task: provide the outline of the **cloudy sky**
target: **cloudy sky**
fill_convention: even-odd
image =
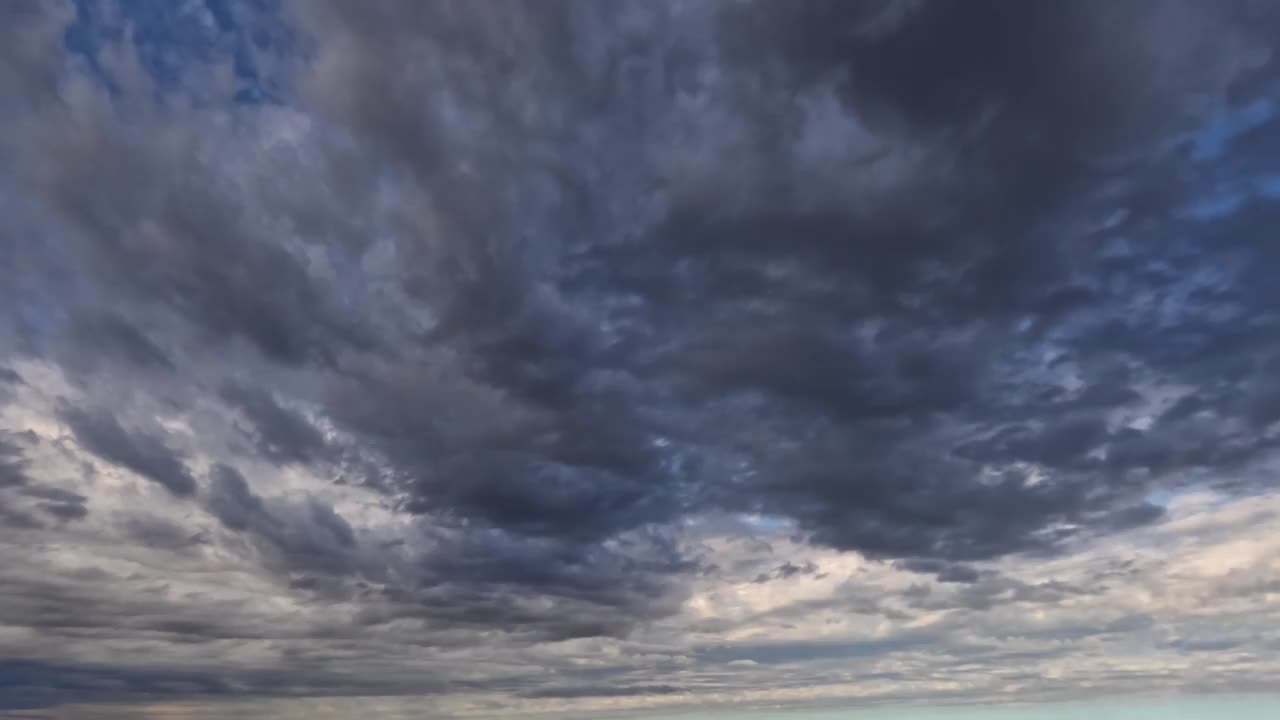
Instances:
[[[860,707],[872,718],[1276,717],[1280,687],[1280,341],[1280,3],[1243,0],[805,0],[435,0],[0,0],[0,717],[32,719],[667,717],[758,718]]]

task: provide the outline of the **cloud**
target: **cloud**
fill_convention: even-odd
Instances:
[[[631,696],[645,696],[675,694],[684,691],[679,687],[664,685],[648,686],[618,687],[606,687],[598,686],[576,687],[546,688],[533,691],[528,697],[541,698],[626,697]]]
[[[148,480],[157,483],[174,495],[185,496],[193,494],[196,488],[195,480],[181,458],[160,438],[150,434],[126,430],[113,416],[103,412],[95,413],[72,408],[62,413],[62,419],[71,429],[77,441],[89,451],[102,459],[128,469]]]
[[[764,583],[774,580],[784,580],[803,575],[813,575],[818,573],[818,566],[811,562],[806,562],[800,565],[795,564],[790,561],[786,561],[773,570],[771,573],[763,573],[757,576],[752,582],[757,583]]]
[[[997,688],[929,686],[939,658],[961,658],[1012,688],[1052,694],[1024,672],[1024,661],[1077,685],[1186,677],[1173,655],[1148,672],[1120,646],[1122,636],[1166,652],[1216,653],[1215,683],[1264,677],[1271,654],[1246,667],[1208,635],[1182,633],[1203,597],[1210,558],[1162,581],[1153,557],[1196,545],[1202,529],[1169,529],[1219,510],[1179,505],[1202,495],[1224,505],[1270,496],[1279,409],[1274,227],[1275,12],[1246,2],[1008,2],[686,3],[354,3],[318,1],[167,6],[14,3],[0,11],[0,203],[8,219],[0,239],[0,387],[0,558],[16,558],[3,579],[21,590],[0,605],[10,695],[36,704],[219,695],[462,695],[491,710],[517,697],[551,708],[680,702],[715,689],[857,694],[840,672],[859,674],[868,697],[996,697]],[[1266,597],[1275,572],[1243,518],[1231,597]],[[1083,567],[1114,542],[1117,567]],[[1116,653],[1094,671],[1077,663],[1096,649]]]
[[[59,488],[49,487],[28,487],[21,491],[21,495],[41,501],[35,506],[41,511],[47,515],[64,522],[81,520],[87,516],[88,510],[86,506],[87,498],[80,494]]]
[[[322,433],[299,414],[281,406],[267,390],[231,385],[222,390],[222,397],[240,412],[249,420],[256,445],[263,455],[278,462],[298,462],[305,463],[322,459],[327,451],[326,441]]]
[[[913,572],[934,574],[939,582],[971,584],[978,581],[980,575],[978,571],[972,567],[959,564],[952,564],[941,561],[928,559],[914,559],[898,562],[896,567]]]
[[[243,530],[248,527],[251,519],[262,511],[261,499],[253,494],[243,476],[234,468],[220,464],[211,469],[209,500],[210,511],[223,525],[232,530]]]
[[[157,516],[137,515],[126,518],[123,522],[126,535],[131,541],[144,548],[153,548],[168,551],[181,551],[194,544],[201,544],[208,541],[203,532],[194,532],[190,529]]]
[[[0,436],[0,488],[6,488],[27,485],[31,481],[26,472],[27,462],[21,445],[16,441],[21,437],[13,433],[6,433]]]
[[[77,319],[75,331],[83,336],[80,342],[95,347],[104,354],[117,355],[126,362],[145,367],[164,368],[172,369],[172,362],[161,348],[157,347],[146,335],[123,318],[109,314],[87,314]]]
[[[745,198],[660,191],[651,200],[666,214],[647,217],[631,237],[574,244],[494,232],[515,209],[482,191],[425,211],[440,228],[429,247],[405,240],[432,278],[404,277],[403,286],[433,288],[426,302],[443,314],[433,338],[467,357],[487,395],[497,388],[525,421],[500,433],[441,439],[445,447],[502,447],[502,459],[448,473],[469,478],[458,489],[418,469],[410,494],[498,524],[577,533],[668,519],[693,503],[747,510],[765,506],[795,518],[819,542],[881,555],[977,559],[1054,547],[1073,527],[1106,529],[1150,520],[1157,511],[1141,505],[1134,478],[1217,462],[1133,455],[1128,443],[1157,435],[1114,427],[1112,417],[1141,404],[1134,383],[1181,383],[1142,348],[1097,368],[1048,366],[1051,354],[1103,344],[1094,330],[1132,312],[1126,300],[1090,287],[1112,261],[1105,250],[1069,259],[1062,235],[1033,230],[1034,225],[1097,207],[1089,187],[1120,176],[1139,179],[1174,160],[1165,146],[1143,142],[1157,124],[1171,141],[1194,128],[1195,116],[1178,117],[1169,104],[1189,93],[1218,90],[1231,80],[1243,36],[1217,41],[1186,32],[1187,15],[1170,5],[1145,13],[1104,8],[1012,10],[994,5],[961,11],[932,6],[910,15],[897,32],[843,45],[791,40],[861,23],[869,11],[854,5],[847,15],[749,7],[745,16],[705,20],[784,61],[789,88],[836,95],[838,111],[881,143],[914,142],[927,149],[937,127],[974,127],[947,159],[957,180],[932,186],[923,169],[877,207],[813,206],[829,190],[816,180],[797,198],[763,189]],[[404,164],[416,192],[432,199],[510,171],[467,134],[502,126],[513,154],[569,142],[513,110],[534,90],[497,88],[482,106],[448,83],[432,88],[476,120],[454,126],[428,103],[404,104],[396,94],[417,88],[397,54],[418,52],[412,39],[453,22],[474,31],[458,47],[439,50],[442,66],[479,77],[498,43],[533,46],[603,19],[561,5],[541,13],[528,33],[497,25],[480,9],[445,20],[432,8],[341,23],[342,10],[306,10],[308,27],[343,38],[318,61],[327,73],[304,89],[318,110]],[[677,89],[656,84],[614,94],[582,122],[627,127],[620,115],[654,113],[653,129],[604,145],[604,152],[639,152],[632,174],[658,176],[662,130],[688,121],[677,104],[644,102]],[[546,195],[527,208],[565,237],[581,236],[579,206],[593,196],[536,173],[600,173],[591,161],[560,169],[521,165]],[[756,77],[752,63],[726,67],[700,49],[680,47],[675,38],[624,62],[699,66]],[[583,89],[557,86],[568,56],[526,71],[540,101],[573,113]],[[747,153],[764,152],[768,137],[803,109],[784,105],[772,114],[746,116]],[[941,81],[905,60],[910,52],[964,58],[959,80]],[[696,464],[735,463],[747,483],[718,483],[719,468],[692,479],[651,470]],[[1073,58],[1125,67],[1100,89],[1068,72]],[[591,437],[611,454],[585,465],[550,438]],[[1134,256],[1128,277],[1151,291],[1172,291],[1171,280],[1141,274],[1161,253]],[[1162,59],[1133,56],[1132,37],[1188,44]],[[341,423],[377,442],[388,442],[369,408]],[[691,91],[736,110],[755,100],[711,84]],[[659,9],[637,13],[637,27],[664,27],[677,19]],[[343,397],[411,396],[411,389],[374,389],[371,381]],[[1085,42],[1036,39],[1040,28],[1068,27]],[[1214,61],[1188,75],[1178,63],[1200,47]],[[401,465],[421,468],[416,446],[387,448]],[[1053,470],[1051,482],[1035,483],[1017,466],[1030,463]],[[468,240],[473,215],[491,220],[484,243]],[[449,147],[466,174],[435,161],[436,147]],[[802,148],[781,146],[777,167],[801,160]],[[536,498],[524,487],[523,477],[546,477]],[[394,429],[425,420],[398,409]],[[774,422],[740,419],[740,407]],[[388,49],[376,59],[360,52],[365,46]],[[1085,389],[1061,388],[1070,373]],[[635,487],[617,477],[649,476]],[[585,155],[564,145],[560,157]],[[617,52],[604,39],[597,53]]]

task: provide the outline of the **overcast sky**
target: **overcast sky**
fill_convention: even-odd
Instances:
[[[301,718],[750,717],[857,707],[904,718],[969,718],[965,706],[1020,703],[1001,717],[1110,717],[1091,701],[1115,697],[1116,716],[1150,718],[1278,716],[1280,684],[1280,82],[1280,3],[1245,0],[774,0],[438,0],[0,0],[0,718]]]

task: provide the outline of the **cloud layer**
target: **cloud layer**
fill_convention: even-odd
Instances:
[[[1280,406],[1279,258],[1268,239],[1280,183],[1274,156],[1277,12],[1252,2],[731,2],[209,3],[9,3],[0,10],[0,305],[0,576],[13,591],[1,603],[0,707],[358,696],[427,696],[441,713],[617,708],[744,699],[759,703],[1051,697],[1148,687],[1251,690],[1274,672],[1280,640],[1266,631],[1278,599],[1273,468]]]

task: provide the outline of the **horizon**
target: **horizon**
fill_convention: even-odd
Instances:
[[[1199,720],[1213,720],[1220,717],[1236,720],[1269,720],[1280,705],[1280,694],[1247,693],[1239,695],[1186,695],[1172,694],[1154,697],[1128,696],[1113,698],[996,704],[878,707],[845,707],[735,710],[706,707],[700,710],[674,713],[637,711],[596,713],[588,715],[521,715],[533,718],[598,718],[602,720],[691,720],[695,718],[712,718],[716,720],[977,720]],[[93,707],[71,708],[71,716],[102,720],[137,717],[156,720],[214,720],[235,715],[226,708],[213,703],[207,705],[169,706],[158,713],[143,706]],[[325,720],[350,717],[353,710],[340,704],[327,706],[323,702],[304,710],[283,711],[261,717],[283,720],[306,718]],[[380,707],[378,717],[390,720],[408,720],[425,717],[419,710]],[[390,703],[412,705],[412,699]]]

